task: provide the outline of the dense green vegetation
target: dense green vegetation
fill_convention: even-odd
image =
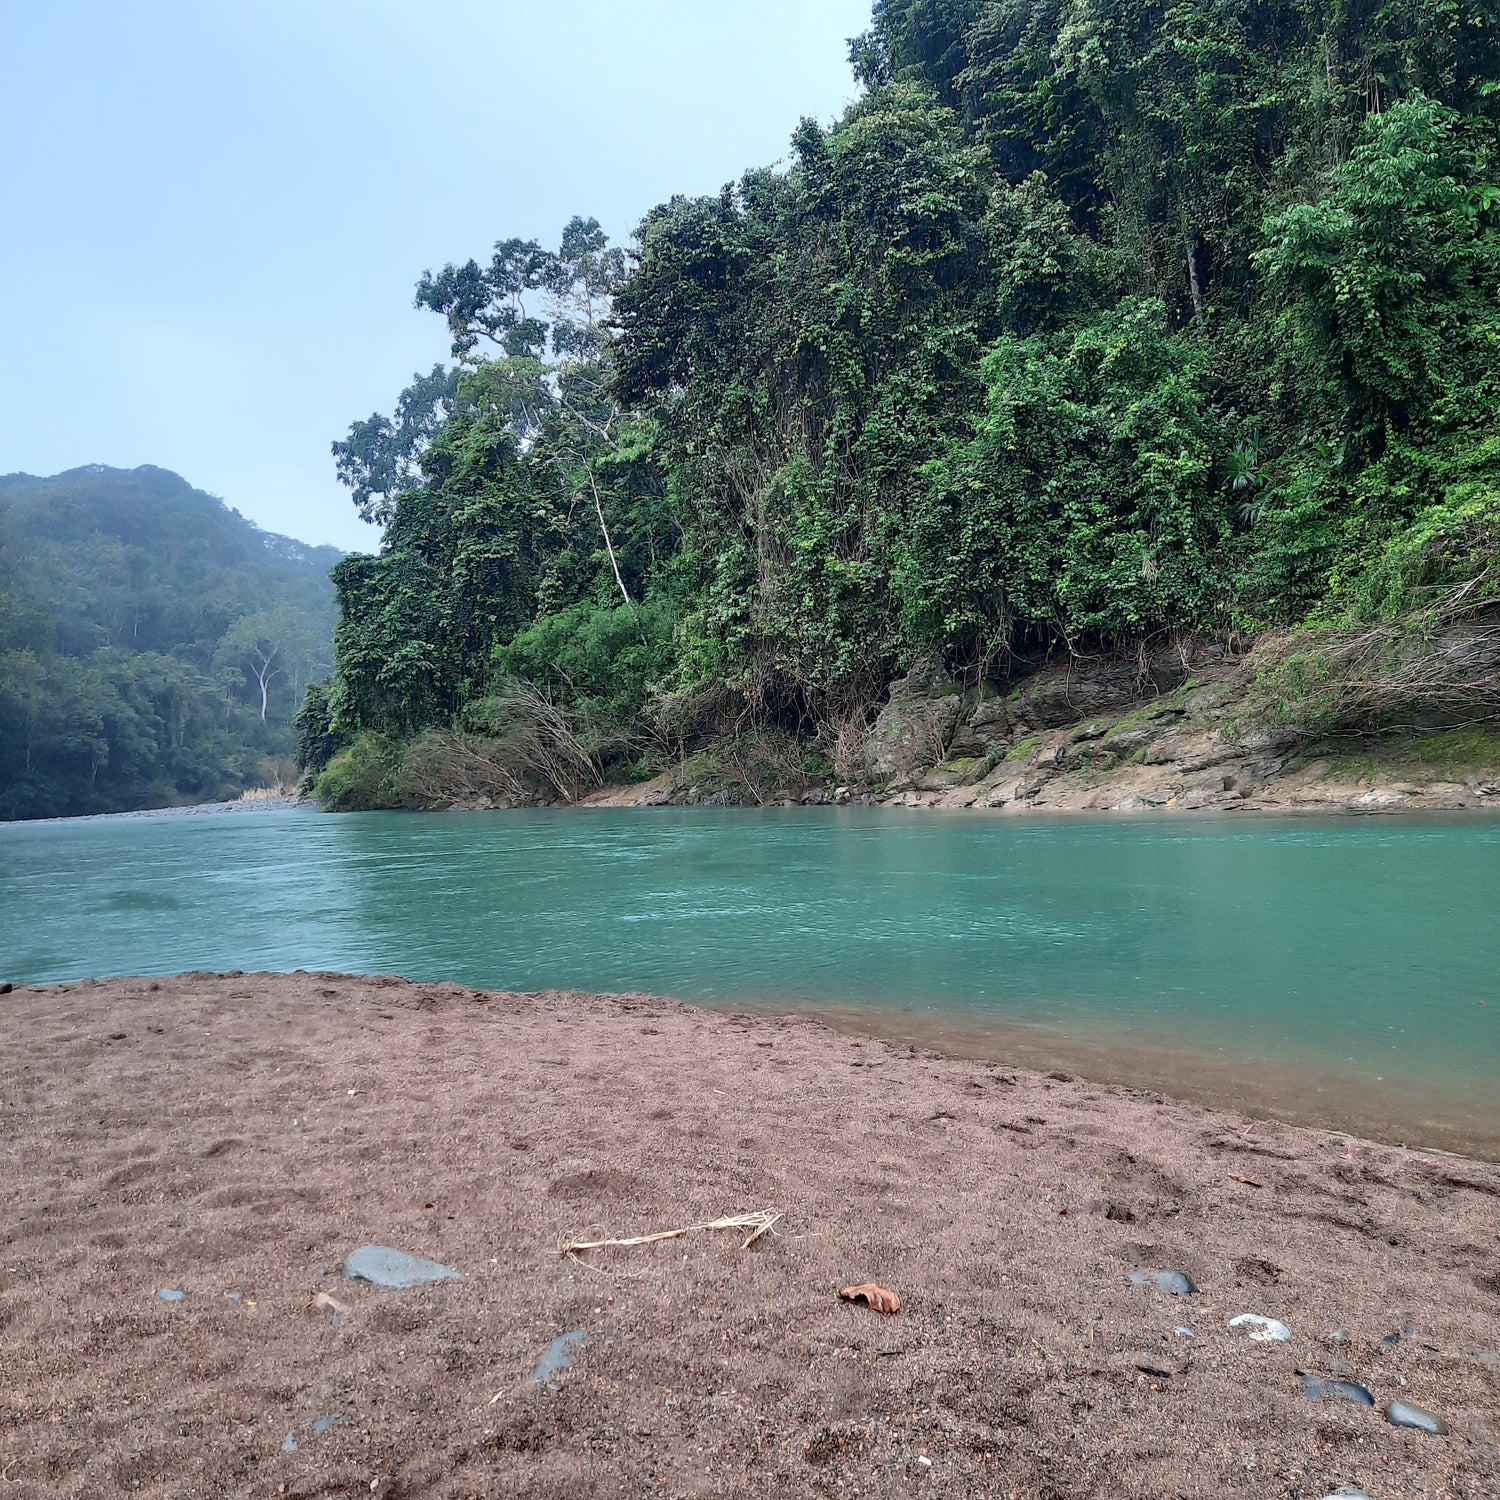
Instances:
[[[328,671],[334,599],[326,573],[341,554],[267,533],[169,471],[148,467],[125,471],[90,466],[46,479],[23,475],[0,476],[0,818],[58,816],[216,799],[277,780],[293,749],[291,719],[308,680]]]
[[[326,787],[336,805],[402,800],[405,746],[476,734],[499,764],[543,704],[563,715],[591,769],[643,768],[713,737],[771,730],[813,739],[837,758],[898,670],[926,656],[973,675],[1001,670],[1019,652],[1121,648],[1159,634],[1403,619],[1468,581],[1470,602],[1491,594],[1500,502],[1500,175],[1500,65],[1495,4],[1291,0],[882,0],[851,54],[864,94],[834,126],[798,125],[786,170],[754,170],[713,198],[675,199],[648,214],[627,259],[587,220],[570,224],[557,251],[503,240],[492,257],[423,276],[416,300],[448,320],[456,363],[415,382],[391,417],[357,423],[334,453],[363,513],[386,527],[379,555],[340,563],[337,671],[310,730],[351,737]]]

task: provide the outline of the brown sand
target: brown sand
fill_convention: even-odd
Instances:
[[[734,1018],[643,997],[515,996],[331,976],[234,976],[23,988],[0,1002],[0,1500],[47,1496],[691,1496],[1280,1497],[1297,1500],[1358,1483],[1379,1500],[1500,1496],[1500,1167],[1208,1111],[1144,1093],[924,1054],[791,1018]],[[467,1273],[468,1281],[398,1293],[349,1283],[332,1274],[348,1250],[370,1241],[437,1258]],[[751,1250],[725,1232],[567,1260],[556,1248],[567,1237],[638,1234],[762,1207],[784,1216]],[[1348,1401],[1303,1399],[1296,1371],[1342,1372],[1386,1402],[1399,1397],[1443,1414],[1449,1437],[1402,1431]],[[575,1328],[588,1338],[553,1390],[529,1377],[548,1341]],[[897,1290],[904,1306],[894,1318],[837,1300],[838,1287],[867,1279]],[[1239,1312],[1265,1313],[1292,1327],[1290,1344],[1253,1344],[1225,1330]],[[1127,1281],[1142,1266],[1186,1269],[1202,1292],[1174,1299]],[[351,1307],[337,1325],[311,1304],[324,1289]]]

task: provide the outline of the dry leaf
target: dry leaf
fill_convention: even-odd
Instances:
[[[897,1314],[901,1305],[899,1297],[895,1292],[869,1282],[843,1288],[838,1294],[841,1299],[852,1301],[862,1301],[878,1312],[885,1314]]]
[[[1256,1188],[1263,1188],[1263,1183],[1242,1175],[1231,1173],[1229,1175],[1230,1180]]]
[[[350,1307],[326,1292],[318,1292],[314,1304],[317,1308],[329,1310],[335,1317],[346,1315],[350,1312]]]

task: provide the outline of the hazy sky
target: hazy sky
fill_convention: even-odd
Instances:
[[[830,120],[854,95],[844,41],[867,25],[870,0],[378,0],[0,0],[0,184],[6,211],[0,238],[0,471],[48,474],[90,462],[170,467],[266,526],[309,541],[372,549],[376,541],[334,479],[329,445],[356,418],[387,410],[412,374],[448,354],[442,321],[410,306],[421,270],[487,253],[494,240],[513,234],[552,242],[572,214],[593,214],[621,241],[652,205],[675,192],[711,193],[749,167],[779,161],[800,115]]]

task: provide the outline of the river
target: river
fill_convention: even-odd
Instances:
[[[1049,1066],[1372,1134],[1500,1155],[1500,823],[1478,818],[1022,818],[867,810],[692,810],[333,815],[288,809],[232,816],[142,816],[0,826],[0,979],[30,983],[187,970],[339,970],[506,989],[638,990],[724,1007],[792,1009],[943,1050]]]

